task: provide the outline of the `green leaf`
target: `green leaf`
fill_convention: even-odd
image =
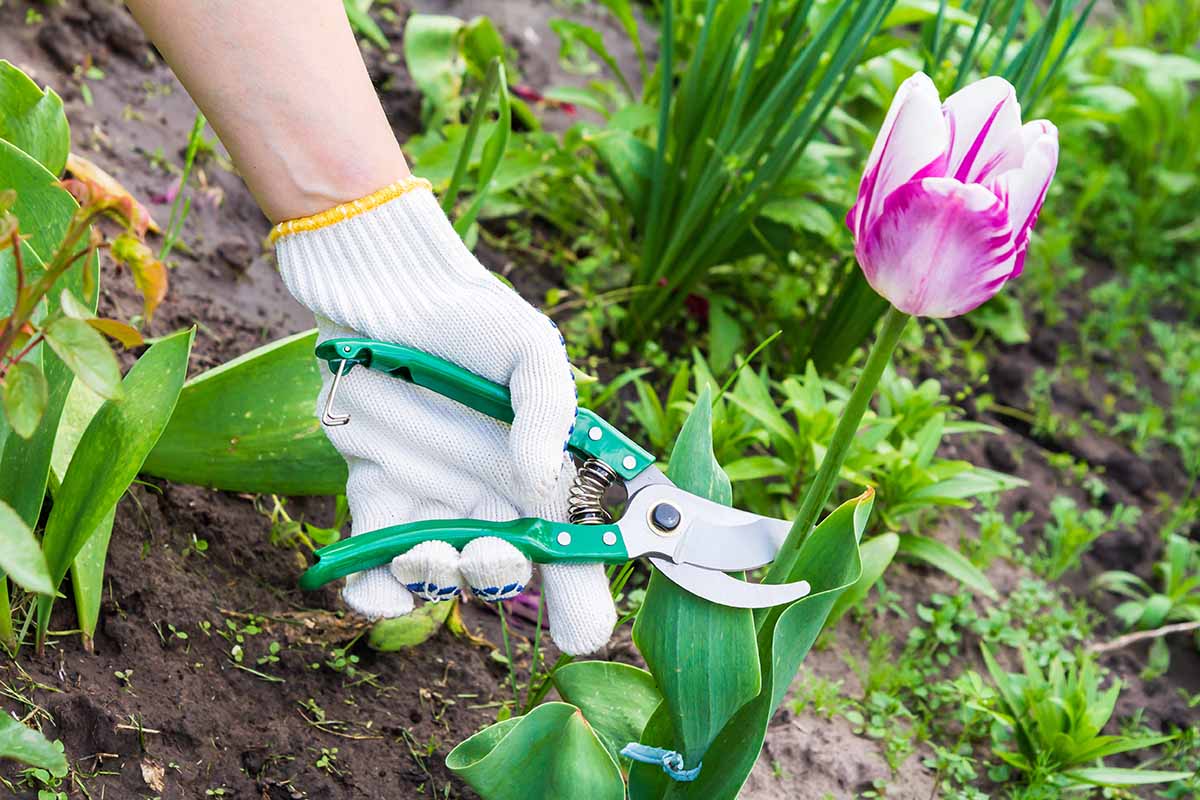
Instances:
[[[480,94],[477,106],[472,116],[471,127],[475,127],[484,114],[492,93],[496,93],[498,118],[483,147],[475,183],[475,192],[470,206],[454,223],[455,231],[464,236],[479,214],[487,197],[490,184],[501,163],[511,135],[511,107],[506,74],[502,60],[497,56],[489,65],[483,89]],[[464,148],[468,146],[473,137],[470,131]],[[449,191],[454,192],[453,181]]]
[[[0,137],[29,155],[55,176],[60,175],[64,169],[70,147],[69,125],[63,109],[62,99],[49,87],[44,90],[38,89],[35,83],[18,68],[6,60],[0,60]]]
[[[761,692],[739,710],[719,734],[706,755],[704,766],[695,782],[671,784],[672,799],[703,800],[736,797],[759,756],[768,724],[806,655],[825,624],[826,618],[838,596],[861,577],[862,570],[857,543],[866,527],[875,495],[871,490],[841,505],[819,524],[801,546],[796,568],[789,579],[805,578],[812,584],[812,593],[784,608],[766,611],[758,635],[759,659],[763,667]],[[646,800],[663,796],[656,788],[667,783],[660,768],[638,764],[630,772],[630,800]],[[643,743],[669,746],[668,729],[661,726],[663,717],[656,713],[643,733]]]
[[[398,617],[379,620],[372,626],[367,643],[371,648],[384,652],[394,652],[421,644],[436,634],[442,627],[454,604],[454,600],[443,602],[428,602],[408,614]]]
[[[635,220],[641,221],[645,219],[655,155],[653,149],[640,139],[625,131],[608,130],[601,133],[587,135],[584,140],[595,152],[616,185]]]
[[[476,791],[485,800],[560,800],[567,797],[587,798],[591,800],[623,800],[624,791],[620,770],[578,708],[565,703],[551,702],[539,706],[526,715],[509,719],[486,728],[455,747],[447,757],[446,766]]]
[[[561,47],[564,52],[574,45],[583,45],[600,59],[620,82],[628,98],[632,100],[637,96],[625,77],[618,63],[607,48],[599,31],[586,25],[565,19],[557,18],[549,20],[549,27],[560,39]]]
[[[49,770],[52,775],[61,776],[66,774],[68,766],[61,747],[47,740],[41,733],[26,726],[14,719],[6,711],[0,711],[0,758],[12,759],[29,766]]]
[[[316,331],[308,331],[273,342],[191,379],[184,388],[168,427],[144,464],[143,472],[177,482],[202,485],[229,491],[294,495],[336,495],[344,491],[347,474],[346,464],[322,432],[314,407],[321,384],[320,368],[314,354]]]
[[[24,360],[41,365],[48,387],[48,401],[41,425],[29,440],[14,436],[0,437],[0,500],[8,503],[29,526],[35,525],[42,508],[56,426],[67,393],[73,381],[73,374],[51,350],[39,344]],[[23,233],[28,237],[21,245],[27,273],[27,284],[41,276],[44,264],[61,242],[77,206],[73,198],[57,184],[57,177],[32,158],[5,140],[0,140],[0,185],[18,191],[13,213],[23,220],[35,220],[36,224]],[[11,313],[15,298],[14,256],[11,247],[0,251],[0,316]],[[48,296],[49,312],[58,308],[60,290],[69,287],[77,296],[83,296],[83,268],[96,276],[97,258],[80,269],[72,269],[57,283]],[[97,292],[93,290],[87,299],[94,308]]]
[[[184,381],[194,328],[164,338],[150,348],[131,368],[124,381],[125,392],[120,399],[106,401],[92,419],[77,446],[47,521],[43,538],[43,546],[53,585],[57,586],[88,539],[98,528],[133,480],[170,419]],[[38,616],[39,640],[43,640],[54,598],[43,597],[39,602]]]
[[[462,28],[460,51],[473,75],[480,80],[484,78],[493,59],[499,59],[503,65],[505,47],[503,39],[490,18],[486,16],[478,16],[468,21]]]
[[[464,23],[458,17],[438,15],[410,14],[405,24],[403,47],[406,67],[414,83],[439,115],[445,117],[455,105],[462,89],[462,66],[459,53],[458,37]]]
[[[997,599],[997,593],[984,573],[976,567],[960,552],[935,539],[915,534],[901,534],[898,553],[912,559],[924,562],[946,573],[968,587],[990,599]]]
[[[0,572],[6,573],[17,583],[32,592],[49,595],[54,593],[54,586],[40,544],[29,527],[9,505],[0,501]]]
[[[3,401],[4,408],[8,423],[16,434],[25,439],[29,439],[36,430],[44,415],[48,401],[48,387],[46,379],[39,365],[23,359],[10,369],[5,379]]]
[[[85,642],[94,638],[103,596],[105,564],[116,512],[115,505],[96,526],[72,561],[71,568],[71,585],[80,629],[85,637]]]
[[[50,347],[75,375],[104,399],[120,398],[122,391],[120,368],[115,356],[102,335],[84,321],[64,316],[56,319],[43,329],[45,340]]]
[[[390,47],[390,43],[376,22],[370,16],[368,10],[370,3],[366,3],[364,7],[360,6],[357,0],[343,0],[344,7],[351,26],[354,31],[385,51]]]
[[[1065,773],[1065,777],[1083,783],[1104,786],[1119,786],[1142,785],[1186,780],[1192,777],[1194,773],[1188,772],[1099,767],[1073,770]]]
[[[732,608],[698,598],[654,570],[633,630],[634,640],[662,694],[674,734],[671,748],[682,753],[687,767],[698,763],[728,719],[760,690],[759,664],[752,613],[747,609]],[[679,488],[728,506],[732,500],[731,483],[713,456],[711,390],[705,386],[681,430],[670,459],[668,473]]]
[[[829,614],[828,625],[833,626],[844,613],[865,599],[871,588],[882,576],[894,558],[898,549],[900,540],[897,534],[889,532],[875,537],[862,544],[859,552],[862,563],[862,574],[855,583],[840,595]]]
[[[652,675],[646,671],[623,663],[596,661],[572,662],[552,672],[553,682],[563,700],[579,708],[615,761],[619,761],[619,752],[627,744],[638,740],[651,715],[663,700]]]

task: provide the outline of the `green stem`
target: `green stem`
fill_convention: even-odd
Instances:
[[[800,546],[815,525],[821,512],[833,491],[850,446],[876,387],[907,324],[911,317],[890,305],[884,315],[878,337],[873,345],[863,370],[846,404],[825,456],[812,483],[805,495],[793,526],[767,574],[765,581],[771,583],[783,583],[795,579],[791,575],[799,556]]]

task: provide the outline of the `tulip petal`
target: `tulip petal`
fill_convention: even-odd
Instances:
[[[987,177],[1000,174],[1021,165],[1024,151],[1021,134],[1020,107],[1012,85],[1003,78],[992,76],[971,84],[950,96],[943,106],[950,129],[950,151],[946,174],[964,183],[982,183]]]
[[[1021,130],[1026,149],[1024,161],[1020,168],[1011,170],[989,182],[989,186],[1001,201],[1007,207],[1017,255],[1016,267],[1012,277],[1019,275],[1023,269],[1025,253],[1030,235],[1056,170],[1058,155],[1058,140],[1056,127],[1044,119],[1027,123]]]
[[[902,83],[893,99],[884,123],[872,148],[860,186],[857,200],[847,216],[847,224],[856,237],[868,230],[882,208],[887,196],[899,186],[916,178],[943,174],[949,138],[936,87],[924,73],[918,72]]]
[[[869,284],[897,308],[909,314],[933,317],[952,317],[968,312],[994,295],[1013,274],[1015,256],[1007,209],[991,191],[979,184],[964,184],[951,178],[925,178],[906,183],[888,197],[881,215],[866,236],[856,241],[856,254]]]

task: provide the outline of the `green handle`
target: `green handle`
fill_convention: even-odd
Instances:
[[[538,518],[524,518],[501,522],[465,519],[422,521],[397,525],[350,537],[315,551],[316,561],[300,578],[299,585],[303,590],[313,590],[331,581],[359,571],[383,565],[420,543],[432,540],[446,541],[457,549],[482,536],[495,536],[512,544],[535,563],[576,562],[600,562],[617,563],[627,561],[629,557],[618,527],[614,525],[578,525],[551,522]]]
[[[316,355],[327,362],[331,371],[336,371],[340,362],[347,362],[347,373],[356,364],[396,377],[439,393],[502,422],[512,423],[514,416],[509,390],[450,362],[413,348],[362,338],[334,338],[317,345]],[[568,442],[570,448],[581,455],[600,459],[626,480],[632,479],[656,461],[653,456],[592,411],[580,408]]]

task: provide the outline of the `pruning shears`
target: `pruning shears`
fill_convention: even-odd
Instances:
[[[655,457],[593,412],[581,408],[567,446],[582,462],[570,494],[568,523],[529,517],[501,522],[467,519],[423,521],[395,525],[347,538],[315,551],[316,561],[300,578],[300,588],[310,590],[357,571],[384,565],[422,542],[441,539],[458,548],[479,537],[493,536],[506,540],[534,562],[621,562],[644,556],[668,578],[691,593],[715,603],[733,607],[762,608],[789,603],[811,592],[807,580],[781,584],[756,584],[725,574],[758,568],[771,563],[787,535],[792,523],[724,506],[678,488],[655,465]],[[324,425],[349,424],[349,416],[334,413],[334,400],[340,383],[355,366],[372,369],[439,393],[502,422],[511,423],[514,417],[509,390],[445,360],[408,347],[361,338],[332,338],[317,345],[316,353],[335,375],[321,418]],[[601,501],[606,491],[619,480],[628,496],[621,518],[613,520]]]

